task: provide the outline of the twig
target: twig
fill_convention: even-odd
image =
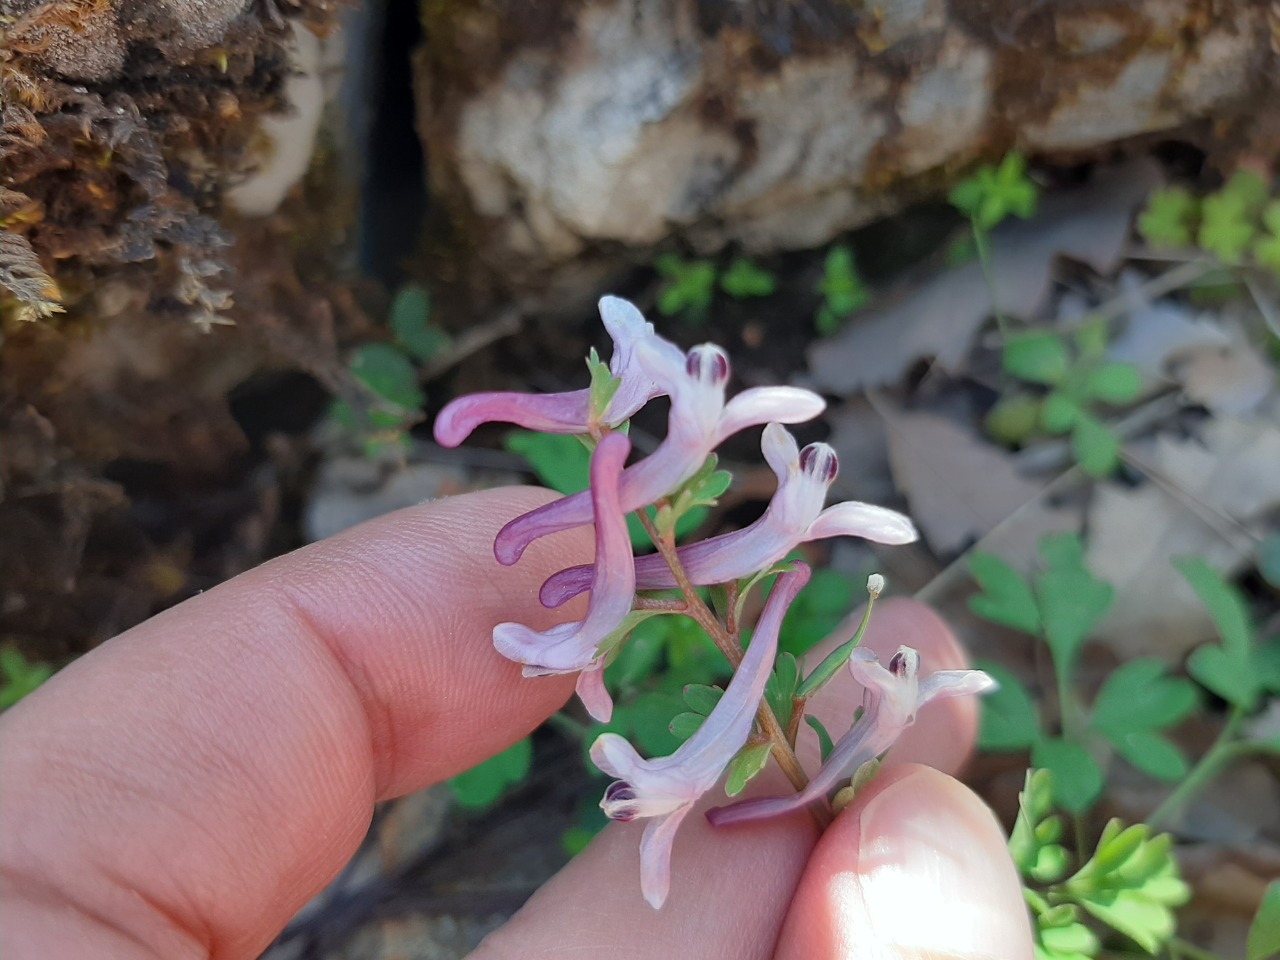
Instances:
[[[518,310],[508,309],[493,320],[471,328],[459,337],[427,365],[424,374],[425,380],[433,379],[468,357],[498,340],[518,332],[522,324],[522,316]]]

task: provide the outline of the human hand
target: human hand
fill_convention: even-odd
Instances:
[[[545,611],[536,590],[549,573],[591,557],[590,531],[579,529],[540,541],[515,568],[500,568],[492,556],[493,537],[504,522],[550,498],[540,490],[499,490],[459,497],[396,513],[270,563],[152,619],[78,660],[0,719],[0,876],[4,905],[0,952],[7,960],[255,957],[304,903],[336,875],[361,842],[375,803],[453,776],[527,734],[572,695],[572,676],[522,680],[519,666],[498,656],[489,640],[493,624],[512,619],[541,628],[581,610]],[[541,957],[588,952],[612,957],[1031,956],[1031,937],[1018,883],[995,820],[975,796],[950,778],[972,747],[977,705],[960,698],[935,704],[901,740],[883,771],[821,837],[805,816],[715,831],[699,816],[686,820],[675,852],[671,897],[660,912],[648,907],[638,889],[638,824],[613,824],[478,950],[478,957]],[[866,642],[883,653],[907,639],[939,669],[962,666],[963,656],[947,628],[924,607],[900,600],[879,605]],[[858,700],[851,679],[830,684],[814,708],[834,731]],[[762,794],[783,792],[766,774],[751,785]]]

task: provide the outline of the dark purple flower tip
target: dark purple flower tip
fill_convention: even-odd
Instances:
[[[716,386],[722,385],[728,381],[730,373],[730,364],[727,356],[721,348],[712,344],[705,344],[692,348],[688,353],[686,359],[686,370],[689,375],[699,381]]]
[[[637,818],[638,812],[634,804],[637,798],[637,793],[632,785],[624,781],[619,780],[610,784],[606,789],[601,805],[610,819],[622,822],[629,822]]]
[[[800,454],[800,467],[803,472],[828,484],[834,481],[838,473],[839,465],[838,458],[835,452],[827,443],[812,443],[803,448]]]
[[[918,655],[913,650],[901,649],[891,657],[888,666],[889,672],[899,678],[907,677],[918,669]]]

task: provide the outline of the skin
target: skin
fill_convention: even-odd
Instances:
[[[513,489],[467,495],[401,511],[264,565],[128,631],[79,660],[0,718],[0,957],[135,960],[255,958],[302,905],[337,874],[361,842],[376,803],[448,778],[525,736],[570,697],[573,676],[522,680],[518,666],[496,655],[489,638],[493,624],[516,619],[542,628],[583,614],[580,602],[548,612],[537,601],[537,588],[550,572],[591,559],[590,530],[574,530],[537,542],[515,568],[501,568],[492,557],[492,538],[507,520],[550,499],[545,491]],[[998,825],[981,801],[950,777],[969,754],[976,724],[974,703],[958,699],[933,706],[906,735],[885,770],[820,839],[805,816],[717,832],[695,813],[675,843],[672,895],[663,911],[653,912],[640,897],[637,842],[643,823],[612,825],[475,953],[482,958],[605,956],[618,958],[1031,957],[1029,925]],[[909,641],[933,670],[963,666],[963,654],[945,625],[925,607],[898,600],[878,606],[868,642],[883,652]],[[850,677],[828,687],[816,711],[838,737],[860,696]],[[778,778],[761,777],[756,792],[782,792]]]

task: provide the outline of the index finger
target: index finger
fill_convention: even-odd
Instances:
[[[575,614],[541,608],[537,588],[550,572],[591,559],[590,531],[578,530],[539,542],[514,569],[501,568],[492,557],[493,537],[505,522],[551,498],[545,490],[492,490],[395,513],[262,566],[129,631],[73,664],[3,718],[3,823],[0,856],[6,878],[5,956],[80,956],[255,957],[299,907],[342,868],[366,832],[375,801],[449,777],[517,741],[563,704],[574,688],[572,676],[522,681],[519,667],[494,652],[490,632],[502,620],[519,620],[541,628]]]

